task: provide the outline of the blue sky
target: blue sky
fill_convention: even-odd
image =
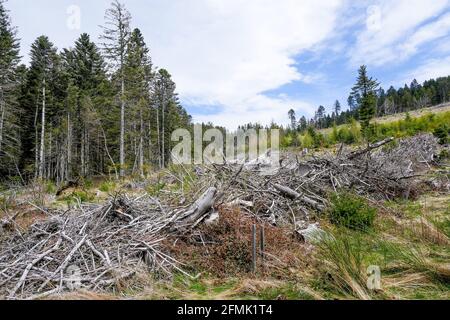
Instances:
[[[197,121],[209,121],[232,128],[242,123],[255,122],[268,123],[272,120],[287,124],[287,111],[292,108],[300,115],[311,116],[320,104],[329,109],[337,98],[345,105],[359,65],[367,64],[370,72],[387,89],[390,85],[401,86],[415,78],[420,81],[440,76],[450,75],[450,0],[382,0],[374,1],[314,0],[124,0],[133,17],[133,26],[141,29],[151,50],[154,62],[157,66],[167,68],[173,75],[183,104]],[[22,45],[22,54],[26,63],[31,43],[40,35],[46,34],[58,48],[70,47],[81,32],[87,32],[97,41],[105,11],[110,0],[9,0],[8,4],[14,25],[18,26]],[[69,27],[68,22],[76,21],[78,9],[80,20],[79,28]]]

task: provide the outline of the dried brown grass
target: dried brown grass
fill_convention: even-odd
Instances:
[[[238,210],[224,207],[220,209],[220,220],[216,224],[202,226],[194,235],[174,243],[170,243],[170,249],[178,260],[194,267],[197,271],[210,273],[211,275],[220,277],[245,275],[251,272],[252,258],[252,225],[257,224],[257,242],[260,242],[259,230],[264,227],[265,233],[265,262],[263,267],[260,256],[258,259],[258,275],[286,276],[291,273],[290,268],[297,268],[306,262],[305,249],[303,244],[295,238],[293,232],[288,229],[273,226],[248,216]]]

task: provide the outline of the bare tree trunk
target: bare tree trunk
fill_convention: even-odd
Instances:
[[[125,152],[124,148],[125,130],[125,100],[124,102],[125,87],[123,71],[123,66],[121,66],[122,70],[121,81],[121,120],[120,127],[121,125],[120,132],[120,176],[121,178],[125,177]]]
[[[47,161],[47,166],[46,179],[49,180],[51,179],[53,166],[53,161],[52,155],[53,151],[52,149],[53,139],[52,132],[50,129],[49,138],[49,147],[47,159],[50,161]]]
[[[163,93],[163,97],[162,114],[162,168],[165,168],[166,163],[165,156],[165,117],[165,98]]]
[[[42,179],[44,175],[44,166],[45,138],[45,126],[46,100],[46,81],[44,77],[43,84],[43,97],[42,108],[41,129],[41,142],[40,147],[39,168],[39,178]]]
[[[152,129],[151,123],[151,119],[150,120],[149,118],[148,127],[148,135],[149,133],[148,140],[148,152],[149,150],[148,159],[151,164],[153,154],[152,145],[152,136],[151,127]],[[150,113],[150,118],[151,118],[151,111]]]
[[[6,110],[5,110],[6,108],[4,98],[3,90],[0,86],[1,95],[0,96],[0,153],[2,149],[3,136],[3,132],[4,122]]]
[[[111,162],[113,166],[115,173],[117,181],[118,179],[119,181],[119,173],[117,172],[117,168],[116,164],[113,159],[109,151],[107,144],[107,140],[105,132],[102,126],[101,127],[101,128],[104,140],[105,150],[105,151]]]
[[[72,164],[72,135],[71,122],[70,113],[68,113],[67,116],[67,170],[66,174],[67,176],[67,180],[70,180],[71,176]]]
[[[158,149],[158,155],[159,167],[162,168],[161,155],[161,145],[160,128],[159,110],[159,106],[157,106],[157,131]]]
[[[36,109],[34,122],[35,132],[35,177],[36,179],[39,175],[39,151],[38,144],[39,146],[38,133],[38,125],[37,127],[38,122],[38,118],[39,106],[38,101],[36,101]]]
[[[85,142],[86,146],[85,153],[85,167],[86,165],[85,172],[86,176],[89,176],[91,172],[90,163],[90,152],[91,154],[90,145],[90,135],[88,129],[85,128]]]
[[[141,107],[140,114],[140,131],[139,150],[139,173],[142,178],[144,177],[144,136],[145,132],[143,114],[142,109]]]
[[[85,135],[84,128],[81,134],[81,156],[80,154],[81,162],[81,172],[82,176],[85,176]]]

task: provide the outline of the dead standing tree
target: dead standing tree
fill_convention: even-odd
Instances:
[[[120,152],[120,177],[125,177],[125,111],[126,105],[125,96],[126,92],[125,81],[125,72],[124,68],[126,52],[130,38],[130,29],[131,15],[119,1],[115,0],[112,4],[112,7],[106,11],[105,20],[104,32],[101,38],[104,41],[102,45],[105,52],[105,55],[111,63],[112,69],[117,74],[120,84],[120,139],[119,144]]]

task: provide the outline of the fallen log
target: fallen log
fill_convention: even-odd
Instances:
[[[322,211],[326,208],[318,202],[310,198],[295,191],[288,187],[280,185],[281,184],[274,184],[274,188],[283,195],[293,200],[299,200],[320,211]]]
[[[217,193],[217,189],[213,187],[207,190],[188,210],[182,217],[183,218],[179,219],[185,223],[193,223],[204,217],[210,210],[213,207]]]
[[[72,188],[76,188],[80,186],[79,182],[79,178],[75,181],[69,181],[58,190],[56,194],[57,197],[61,196],[65,191]]]
[[[368,153],[385,145],[395,140],[393,137],[391,137],[376,143],[372,144],[371,144],[366,148],[365,149],[353,152],[348,155],[348,159],[352,160],[358,157]]]

